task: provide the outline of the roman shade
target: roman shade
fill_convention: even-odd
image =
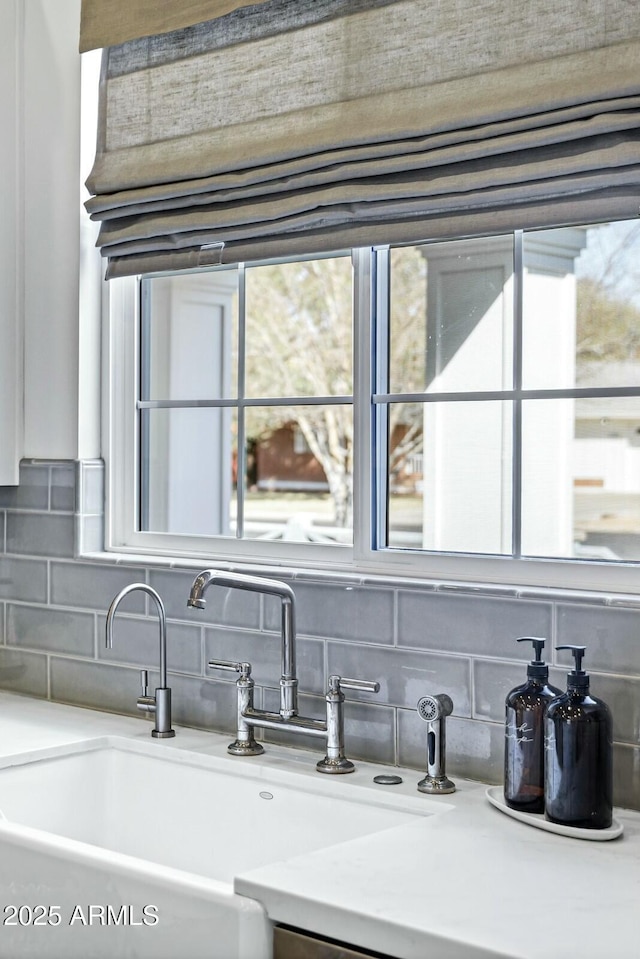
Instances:
[[[102,222],[98,243],[108,260],[107,277],[197,267],[215,263],[531,227],[637,216],[640,188],[640,18],[630,16],[627,0],[536,0],[524,5],[486,0],[267,0],[185,29],[108,48],[104,53],[97,156],[89,181],[89,214]]]
[[[81,53],[97,48],[113,46],[132,39],[163,34],[222,16],[241,7],[260,4],[263,0],[186,0],[101,0],[82,0],[79,49]]]

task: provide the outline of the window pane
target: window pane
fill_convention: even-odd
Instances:
[[[249,407],[246,412],[247,452],[244,523],[244,536],[248,538],[308,542],[352,543],[352,489],[353,414],[351,406]]]
[[[152,409],[142,411],[141,446],[141,530],[165,533],[207,535],[235,535],[235,494],[234,485],[237,445],[237,418],[234,410],[214,408],[197,409]]]
[[[464,402],[413,404],[391,404],[389,408],[390,464],[389,475],[388,544],[428,550],[510,554],[512,549],[512,408],[510,402]]]
[[[281,397],[350,395],[352,391],[352,269],[350,256],[251,267],[246,270],[246,375],[245,392],[248,397]]]
[[[427,261],[422,249],[417,247],[390,249],[390,335],[389,392],[423,392],[427,387],[427,351],[428,335],[427,312]],[[384,384],[383,392],[388,390]]]
[[[455,241],[392,250],[390,272],[390,345],[389,392],[443,392],[510,389],[512,384],[513,324],[513,238],[509,236]]]
[[[525,555],[606,560],[640,560],[640,398],[594,398],[590,399],[529,401],[523,404],[523,499],[522,548]]]
[[[237,335],[238,287],[237,270],[219,271],[145,278],[142,282],[143,328],[142,400],[184,400],[228,398],[237,396]]]
[[[636,220],[526,233],[523,246],[524,279],[523,326],[523,386],[529,389],[586,387],[640,386],[640,225]]]

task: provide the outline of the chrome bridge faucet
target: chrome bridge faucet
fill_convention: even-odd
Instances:
[[[348,679],[334,675],[330,676],[326,700],[326,721],[318,720],[297,715],[297,683],[295,657],[295,597],[292,589],[280,581],[211,569],[201,572],[193,582],[187,605],[201,609],[205,607],[204,592],[212,585],[242,589],[279,597],[281,601],[281,634],[282,664],[280,684],[280,708],[278,713],[254,708],[254,681],[251,676],[251,663],[213,660],[208,663],[210,668],[240,673],[237,682],[237,721],[236,740],[229,745],[228,750],[232,755],[255,756],[264,752],[263,746],[254,739],[254,728],[282,729],[326,739],[326,756],[315,765],[319,773],[344,774],[354,770],[354,765],[344,754],[344,688],[378,693],[380,683]]]
[[[281,601],[281,635],[282,661],[280,685],[280,716],[284,719],[297,715],[297,686],[295,652],[295,598],[292,589],[280,581],[240,574],[233,574],[215,570],[205,570],[197,576],[192,585],[187,605],[199,609],[204,609],[206,605],[203,595],[212,584],[224,587],[230,587],[277,596]]]
[[[106,648],[113,648],[113,621],[120,602],[132,592],[139,590],[144,592],[154,599],[158,610],[159,628],[160,686],[156,688],[154,696],[149,696],[147,686],[148,674],[147,670],[141,670],[141,695],[137,701],[138,709],[155,714],[155,725],[151,733],[154,738],[170,738],[175,736],[175,732],[171,727],[171,689],[167,686],[166,663],[166,618],[164,606],[161,597],[153,588],[143,583],[133,583],[122,589],[113,600],[108,610],[106,624]]]

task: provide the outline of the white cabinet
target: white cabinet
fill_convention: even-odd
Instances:
[[[63,459],[98,455],[85,438],[86,430],[98,420],[99,356],[89,371],[79,372],[79,302],[82,308],[82,344],[92,357],[97,355],[95,309],[87,292],[79,290],[80,230],[80,87],[81,63],[78,51],[80,0],[0,0],[0,486],[17,484],[20,458]],[[83,416],[82,430],[78,419],[81,401]]]
[[[19,0],[3,0],[0,19],[0,169],[3,173],[0,177],[0,486],[17,484],[19,459],[22,451],[22,313],[23,267],[22,244],[23,229],[21,197],[23,148],[20,75],[21,67],[22,8]]]

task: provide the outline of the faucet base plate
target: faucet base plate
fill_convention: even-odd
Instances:
[[[445,776],[441,778],[437,778],[426,776],[417,785],[418,791],[428,794],[450,794],[456,791],[455,784]]]
[[[333,759],[326,757],[322,760],[317,762],[316,768],[319,772],[329,774],[346,774],[354,771],[355,767],[353,763],[344,757]]]
[[[263,754],[264,750],[263,746],[254,740],[246,741],[236,740],[227,746],[227,750],[231,755],[240,756],[255,756]]]
[[[154,738],[162,739],[175,737],[175,732],[172,728],[166,731],[159,731],[155,729],[151,731],[151,736]]]

